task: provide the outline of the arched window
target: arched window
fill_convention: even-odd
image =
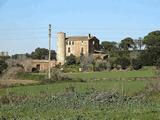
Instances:
[[[83,41],[81,41],[82,43],[83,45]]]
[[[68,47],[68,53],[72,52],[71,51],[70,47]]]
[[[81,53],[85,52],[84,51],[83,46],[81,49]]]

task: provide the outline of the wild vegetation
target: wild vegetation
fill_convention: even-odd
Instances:
[[[116,79],[106,80],[102,79],[98,80],[89,80],[85,82],[80,82],[66,81],[57,82],[53,84],[38,85],[32,86],[22,86],[4,89],[0,90],[1,95],[0,100],[0,113],[1,119],[17,119],[15,120],[24,119],[56,119],[54,120],[63,119],[79,120],[90,119],[145,119],[160,119],[159,113],[160,113],[159,109],[160,101],[159,102],[160,94],[159,95],[160,90],[159,81],[153,80],[154,81],[148,80],[129,80],[131,79],[125,80],[120,80]]]
[[[0,60],[0,76],[4,71],[5,70],[6,70],[8,66],[6,62],[4,60]]]
[[[16,77],[19,81],[13,82],[0,81],[0,119],[5,120],[11,119],[18,120],[22,119],[27,120],[31,119],[36,120],[40,119],[49,120],[53,119],[58,120],[96,120],[94,119],[101,120],[116,119],[120,120],[129,119],[137,119],[154,120],[160,119],[160,80],[159,76],[160,74],[159,70],[160,66],[160,54],[159,50],[160,40],[160,31],[153,31],[143,38],[136,40],[128,37],[122,40],[120,44],[113,42],[104,41],[101,45],[103,51],[110,56],[102,60],[99,58],[93,59],[92,55],[86,58],[82,53],[78,59],[73,55],[66,58],[66,64],[62,68],[58,67],[52,70],[51,79],[48,79],[46,73],[25,73],[22,71],[16,73]],[[29,54],[26,56],[36,59],[46,59],[48,54],[47,49],[37,48],[31,55]],[[2,72],[6,70],[8,65],[7,66],[6,61],[0,62],[0,67]],[[23,69],[23,66],[16,64],[16,65]],[[55,59],[55,52],[53,55],[53,59]],[[79,68],[83,71],[81,73]]]

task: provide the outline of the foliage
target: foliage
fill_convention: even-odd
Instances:
[[[6,62],[2,60],[0,60],[0,73],[1,75],[3,71],[7,69],[8,66]]]
[[[148,35],[144,37],[144,44],[145,44],[147,48],[155,47],[159,47],[160,45],[160,31],[154,31],[148,34]]]
[[[111,67],[110,63],[106,61],[101,61],[103,62],[97,62],[95,65],[95,66],[94,70],[99,71],[110,70],[111,68]]]
[[[156,64],[155,64],[158,70],[159,68],[160,70],[160,57],[158,60],[157,58]]]
[[[149,52],[147,51],[149,50],[144,50],[142,51],[141,51],[139,56],[138,59],[141,60],[142,66],[153,66],[153,60]]]
[[[159,118],[159,110],[157,106],[160,104],[157,96],[160,93],[156,93],[150,97],[150,93],[152,93],[157,89],[152,89],[152,87],[147,88],[140,91],[138,93],[131,96],[123,94],[119,91],[115,90],[108,90],[104,91],[102,90],[100,91],[95,88],[91,88],[88,84],[87,87],[89,89],[83,89],[83,93],[79,91],[78,86],[80,86],[80,83],[77,84],[77,86],[72,84],[66,84],[66,86],[58,86],[61,84],[57,83],[58,84],[50,86],[46,85],[40,86],[39,92],[37,92],[37,88],[35,89],[29,87],[31,92],[26,91],[27,86],[21,90],[25,92],[19,93],[9,91],[9,93],[4,95],[0,97],[0,105],[1,103],[0,112],[0,119],[14,119],[18,120],[23,119],[48,119],[46,120],[53,119],[62,119],[60,120],[68,119],[72,120],[85,119],[106,119],[145,119],[143,118],[150,119],[155,119]],[[53,92],[57,91],[55,88],[61,89],[61,93],[57,92],[54,94]],[[35,92],[36,90],[36,94],[31,94]],[[16,89],[15,87],[10,90]],[[155,101],[154,97],[157,97]],[[96,84],[95,87],[98,85],[100,84]],[[105,85],[103,83],[101,86]],[[115,83],[117,82],[119,81],[115,81]],[[91,81],[94,82],[96,81]],[[107,82],[109,81],[104,81]]]
[[[133,48],[134,43],[132,38],[128,37],[128,38],[123,39],[120,44],[121,45],[119,45],[122,50],[124,50],[128,51],[130,49],[128,48]]]
[[[79,72],[79,70],[80,66],[78,65],[64,65],[63,68],[62,72],[63,71],[65,73],[67,73],[72,72],[70,73],[75,72]]]
[[[89,56],[84,56],[82,53],[80,56],[80,63],[79,61],[80,65],[80,66],[83,70],[84,71],[93,71],[93,69],[95,65],[95,61],[96,61],[91,53]]]
[[[22,72],[18,72],[16,76],[18,78],[16,79],[29,80],[43,80],[45,78],[46,74],[38,73],[32,73]]]
[[[149,64],[147,65],[156,65],[157,62],[160,57],[160,46],[159,48],[160,44],[160,31],[154,31],[148,34],[148,35],[144,37],[144,41],[143,41],[146,47],[146,48],[144,56],[143,54],[141,55],[145,57],[145,59],[144,57],[145,61]],[[143,57],[142,58],[143,61]]]
[[[156,93],[160,93],[160,83],[159,82],[157,83],[152,82],[148,84],[145,86],[145,91],[143,91],[147,94],[148,94],[152,95]]]
[[[24,54],[16,54],[12,55],[12,59],[22,59],[31,58],[31,55],[28,53]]]
[[[49,79],[47,78],[42,81],[42,83],[53,83],[57,81],[68,81],[72,80],[72,78],[62,73],[60,69],[54,68],[53,70],[52,68],[51,74],[51,78]]]
[[[66,64],[69,65],[75,65],[76,63],[76,56],[72,54],[71,55],[66,57]]]
[[[49,50],[44,48],[36,48],[34,52],[31,53],[31,58],[36,59],[41,59],[39,60],[44,59],[48,59],[49,54]],[[51,50],[51,60],[56,60],[56,52],[53,50]]]
[[[103,41],[101,44],[104,50],[105,48],[105,51],[111,51],[109,52],[116,51],[118,49],[117,44],[116,42]]]
[[[132,66],[134,70],[138,70],[142,68],[142,64],[140,59],[133,59],[132,62]]]
[[[120,65],[122,69],[126,69],[129,65],[130,67],[130,60],[128,58],[124,57],[120,57],[116,59],[115,62],[116,65]]]

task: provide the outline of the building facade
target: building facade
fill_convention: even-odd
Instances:
[[[87,36],[66,36],[66,33],[60,32],[58,33],[57,34],[57,61],[61,63],[62,64],[63,64],[65,63],[65,59],[66,57],[71,55],[72,54],[76,56],[77,57],[78,57],[82,54],[87,57],[88,56],[95,53],[95,51],[99,51],[100,50],[100,46],[99,41],[95,36],[91,36],[91,34],[90,34]]]

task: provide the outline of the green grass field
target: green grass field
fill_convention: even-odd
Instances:
[[[52,119],[57,120],[101,120],[116,119],[120,120],[137,119],[154,120],[160,119],[160,94],[150,89],[149,88],[149,92],[146,92],[146,86],[150,84],[150,83],[159,84],[160,81],[156,80],[132,80],[133,77],[154,77],[155,75],[152,70],[145,70],[141,71],[113,72],[102,72],[86,73],[82,73],[66,74],[73,77],[76,81],[66,81],[56,82],[52,84],[41,85],[27,86],[20,86],[11,88],[1,89],[0,92],[0,119],[22,119],[27,120],[31,119],[50,120]],[[83,78],[87,80],[84,82],[77,82],[76,79],[78,78]],[[31,75],[37,79],[38,74]],[[116,78],[127,78],[122,80]],[[112,78],[107,80],[102,78]],[[95,78],[100,79],[95,81]],[[32,77],[29,78],[32,79]]]
[[[118,71],[102,72],[93,72],[95,73],[91,72],[77,73],[72,73],[68,74],[76,78],[84,78],[88,79],[99,78],[99,79],[104,78],[125,78],[140,77],[153,77],[155,76],[155,72],[152,70],[145,70],[141,71]]]

